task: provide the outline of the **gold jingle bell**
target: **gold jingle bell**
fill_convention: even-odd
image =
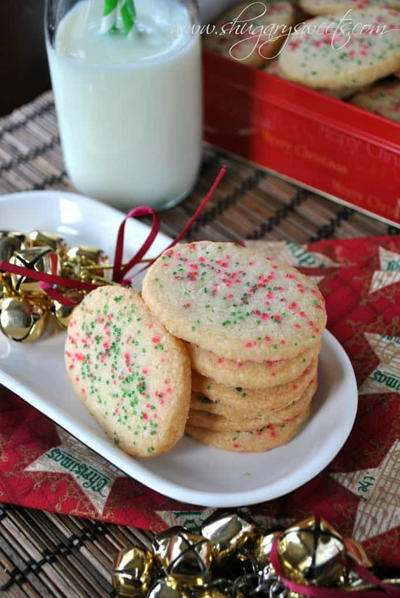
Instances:
[[[254,538],[256,534],[256,527],[254,523],[246,519],[239,513],[225,513],[219,514],[215,511],[203,524],[201,528],[202,535],[208,539],[212,543],[219,558],[232,554],[237,551],[249,540]]]
[[[187,593],[183,588],[179,588],[175,580],[169,577],[158,580],[148,593],[147,598],[190,598],[190,594]]]
[[[54,299],[52,311],[57,321],[63,329],[67,329],[69,321],[72,315],[75,305],[65,305]],[[83,294],[76,290],[70,290],[62,294],[63,296],[74,301],[77,305],[81,302],[84,296]]]
[[[114,566],[114,573],[112,577],[112,584],[115,590],[122,596],[137,598],[145,598],[152,582],[153,564],[153,555],[149,552],[136,547],[132,547],[119,552],[115,557]]]
[[[275,538],[281,535],[281,531],[272,531],[269,533],[267,533],[258,537],[254,545],[253,554],[259,566],[264,567],[269,564],[270,560],[270,555],[272,547],[273,542]]]
[[[88,246],[82,246],[78,246],[72,247],[66,252],[66,259],[72,262],[93,262],[100,265],[104,256],[104,252],[100,249]]]
[[[31,269],[41,273],[52,274],[56,273],[58,257],[53,253],[49,247],[34,247],[34,248],[16,251],[9,261],[14,265]],[[15,291],[20,292],[42,292],[39,281],[30,278],[19,274],[11,274],[12,285]]]
[[[278,546],[278,554],[285,575],[300,584],[327,587],[339,587],[346,583],[348,570],[347,563],[347,551],[343,540],[336,530],[326,522],[315,517],[311,517],[287,530],[281,535]]]
[[[48,310],[44,307],[29,302],[21,298],[4,298],[1,303],[0,324],[1,331],[9,338],[15,341],[27,343],[35,341],[43,334],[48,320],[49,314]]]
[[[8,297],[13,296],[14,293],[13,293],[9,276],[5,273],[0,272],[0,310],[1,308],[1,303],[2,299]]]
[[[18,231],[0,230],[0,238],[3,237],[13,237],[18,238],[21,243],[23,242],[26,236],[24,232]]]
[[[94,283],[101,280],[110,282],[112,270],[101,268],[106,264],[107,259],[103,251],[97,248],[86,246],[77,246],[68,249],[63,257],[61,265],[61,274],[68,277],[77,278],[83,282]]]
[[[23,243],[24,249],[29,249],[35,247],[50,247],[54,251],[60,251],[64,246],[64,239],[58,235],[45,231],[36,230],[27,234]]]
[[[22,233],[10,231],[0,231],[0,262],[4,261],[8,262],[16,250],[20,249],[24,236]]]
[[[165,559],[168,551],[170,539],[175,536],[179,534],[186,534],[186,529],[181,526],[173,526],[155,536],[152,545],[152,549],[156,559],[157,563],[161,566]]]
[[[207,588],[206,590],[199,592],[201,593],[196,594],[196,598],[230,598],[231,594],[227,594],[223,592],[216,588]]]
[[[185,532],[181,532],[173,535],[169,538],[163,558],[161,559],[161,563],[166,572],[180,584],[185,585],[198,586],[202,585],[209,579],[213,548],[210,542],[205,537]]]

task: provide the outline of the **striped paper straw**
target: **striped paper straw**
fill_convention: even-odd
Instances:
[[[103,15],[101,25],[101,33],[107,33],[116,30],[117,22],[117,15],[119,0],[104,0],[104,4]]]
[[[123,28],[125,35],[129,35],[129,34],[133,27],[136,19],[136,12],[134,2],[133,0],[104,0],[104,7],[100,33],[114,33],[118,31],[118,14],[120,14]]]
[[[133,0],[123,0],[121,4],[121,14],[124,30],[125,35],[129,35],[129,34],[133,27],[136,19],[136,12],[134,2]]]

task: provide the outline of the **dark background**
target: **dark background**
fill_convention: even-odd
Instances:
[[[50,83],[44,41],[44,8],[45,0],[0,0],[0,21],[1,25],[0,40],[0,115],[7,114],[13,109],[29,101],[50,87]]]

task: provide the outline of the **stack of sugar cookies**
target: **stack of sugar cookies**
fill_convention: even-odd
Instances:
[[[305,86],[338,99],[349,100],[353,104],[400,123],[399,99],[400,95],[400,69],[400,0],[300,0],[296,3],[285,0],[274,0],[268,4],[260,2],[239,2],[219,18],[214,27],[203,36],[204,44],[209,50],[245,64],[265,70],[269,73]]]
[[[311,401],[317,387],[317,369],[322,333],[326,323],[324,301],[315,283],[290,266],[283,266],[254,250],[230,243],[214,243],[206,241],[181,245],[166,251],[150,268],[143,283],[143,298],[150,310],[172,335],[187,342],[192,362],[192,397],[185,433],[200,441],[224,449],[235,451],[263,451],[282,445],[294,437],[309,415]]]

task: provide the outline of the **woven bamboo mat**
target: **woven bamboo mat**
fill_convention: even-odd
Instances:
[[[205,146],[202,171],[196,188],[189,198],[179,206],[161,214],[162,228],[167,234],[174,235],[187,220],[208,188],[220,165],[225,162],[230,170],[220,187],[217,196],[196,224],[191,235],[193,239],[233,240],[244,239],[292,240],[302,243],[314,240],[400,233],[399,229],[386,225],[282,180],[210,146]],[[6,505],[0,507],[0,596],[39,598],[100,597],[114,595],[110,585],[110,570],[115,551],[131,544],[147,544],[149,536],[142,531]],[[23,107],[0,121],[0,194],[37,189],[63,189],[73,191],[65,171],[60,146],[52,96],[48,92],[34,102]]]

